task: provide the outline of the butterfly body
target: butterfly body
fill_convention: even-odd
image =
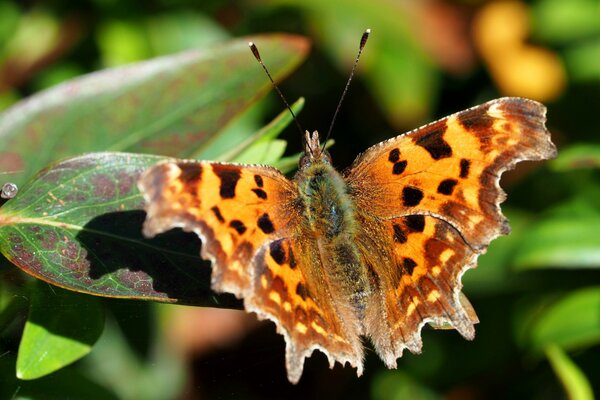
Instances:
[[[312,237],[316,245],[316,250],[321,261],[320,266],[326,284],[336,303],[348,303],[339,305],[338,308],[352,308],[359,322],[363,319],[366,309],[366,301],[370,292],[369,281],[359,250],[356,245],[356,237],[359,227],[354,203],[344,179],[340,173],[331,165],[330,156],[320,145],[317,131],[311,135],[306,131],[306,143],[313,143],[305,149],[306,154],[294,179],[297,183],[299,200],[302,208],[299,213],[305,216],[306,224],[301,224],[302,230],[299,235]]]
[[[499,186],[500,175],[520,161],[554,158],[556,150],[545,127],[545,106],[522,98],[500,98],[450,116],[369,148],[342,175],[332,167],[329,155],[320,147],[318,133],[305,134],[305,152],[296,176],[291,180],[269,166],[221,163],[191,160],[172,160],[155,165],[142,176],[138,184],[147,202],[144,234],[149,237],[176,227],[197,233],[203,242],[201,256],[212,261],[212,289],[243,297],[245,309],[273,322],[286,341],[286,366],[290,382],[299,381],[305,360],[316,348],[326,354],[332,367],[337,362],[351,364],[362,374],[364,349],[360,338],[366,335],[385,364],[392,369],[405,349],[420,353],[422,345],[420,331],[426,323],[435,328],[454,327],[464,338],[473,339],[477,317],[462,292],[461,276],[467,269],[475,267],[477,258],[495,237],[510,231],[498,205],[506,196]]]

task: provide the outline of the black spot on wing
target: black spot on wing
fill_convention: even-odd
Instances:
[[[269,234],[274,232],[275,230],[274,226],[268,214],[264,212],[258,219],[257,224],[260,229],[266,234]]]
[[[406,258],[403,258],[403,264],[402,266],[408,275],[412,275],[415,267],[417,266],[417,263],[412,259],[408,257],[404,257]]]
[[[282,265],[286,262],[286,257],[285,250],[282,244],[283,240],[276,240],[278,241],[271,242],[269,246],[270,255],[277,264]]]
[[[419,204],[424,196],[422,190],[409,186],[405,186],[402,191],[402,197],[403,205],[407,207],[413,207]]]
[[[243,222],[239,220],[232,220],[228,225],[237,231],[239,235],[242,235],[247,229]]]
[[[399,161],[400,152],[398,148],[394,148],[394,149],[390,151],[388,158],[389,161],[393,163],[395,163]]]
[[[396,224],[393,224],[393,238],[395,242],[400,243],[402,244],[407,242],[407,238],[405,233],[403,229],[400,225]]]
[[[224,223],[225,221],[224,217],[222,215],[218,206],[213,206],[211,209],[211,210],[217,219],[220,223]]]
[[[408,229],[412,232],[422,232],[424,231],[425,223],[425,217],[422,215],[411,215],[404,218],[405,224]]]
[[[254,177],[255,182],[258,187],[262,188],[264,185],[264,183],[262,177],[259,175],[255,174]]]
[[[300,282],[299,282],[296,287],[296,294],[300,296],[303,300],[306,300],[309,295],[307,290],[305,286]]]
[[[252,189],[251,189],[256,195],[259,198],[263,199],[267,199],[267,193],[262,189],[258,188],[254,188]]]
[[[492,127],[494,120],[495,119],[488,114],[489,105],[482,105],[469,110],[464,111],[458,114],[457,118],[459,123],[465,128],[470,131],[477,131],[486,130]]]
[[[437,192],[444,195],[451,195],[453,192],[455,186],[457,185],[458,181],[454,179],[446,179],[442,181],[441,181],[439,185],[438,184]]]
[[[415,144],[422,147],[429,152],[430,156],[434,159],[437,160],[453,156],[452,155],[452,150],[448,143],[442,138],[447,128],[446,121],[442,120],[427,129],[432,130],[415,139]]]
[[[176,165],[181,171],[179,178],[182,183],[187,184],[193,183],[199,181],[201,178],[202,170],[202,166],[198,164],[190,163],[185,163],[181,162]]]
[[[223,199],[234,198],[235,196],[235,190],[238,180],[240,179],[241,173],[238,167],[224,164],[213,164],[213,170],[214,172],[220,180],[220,195]]]
[[[461,159],[460,164],[460,178],[467,178],[469,174],[470,164],[471,164],[469,160],[465,159]]]
[[[295,256],[293,250],[291,246],[289,246],[288,251],[289,262],[289,266],[293,269],[296,268],[297,264]]]
[[[392,172],[395,175],[399,175],[403,173],[406,168],[407,164],[407,161],[405,160],[397,162],[393,165]]]

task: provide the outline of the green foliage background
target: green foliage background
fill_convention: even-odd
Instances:
[[[451,398],[558,398],[589,399],[600,392],[600,154],[598,111],[600,94],[600,2],[592,0],[511,2],[510,15],[523,16],[523,26],[503,21],[493,2],[465,1],[422,2],[282,0],[222,2],[218,1],[156,0],[145,2],[106,0],[25,2],[6,0],[0,3],[0,110],[0,182],[18,182],[20,193],[0,207],[0,378],[0,397],[20,399],[146,399],[347,397],[380,399]],[[388,371],[372,351],[367,352],[365,377],[357,378],[351,368],[328,369],[324,356],[316,354],[306,363],[304,376],[296,387],[285,380],[283,341],[269,322],[239,331],[239,339],[198,355],[173,350],[169,339],[175,305],[131,300],[142,299],[227,308],[239,308],[237,301],[208,291],[208,268],[198,258],[199,241],[179,232],[155,242],[139,237],[140,195],[125,184],[158,159],[150,154],[269,163],[289,171],[301,147],[299,136],[285,111],[273,93],[260,100],[269,90],[268,81],[239,37],[277,31],[307,36],[314,45],[308,54],[301,38],[263,36],[257,39],[264,60],[278,79],[298,69],[280,85],[306,129],[326,131],[353,60],[361,33],[368,27],[374,30],[334,130],[331,152],[337,167],[346,168],[360,150],[400,132],[501,95],[529,95],[548,105],[548,126],[559,149],[559,159],[541,164],[522,164],[501,181],[509,196],[503,207],[514,232],[493,242],[477,268],[464,276],[465,291],[481,319],[474,342],[465,342],[456,332],[425,329],[423,355],[404,354],[397,371]],[[190,64],[174,55],[156,73],[157,64],[138,64],[81,81],[69,81],[83,74],[193,49],[203,49],[203,56]],[[107,268],[93,276],[67,275],[64,267]],[[126,299],[102,298],[63,290],[25,274],[15,267],[71,290]],[[515,52],[530,64],[502,63]],[[107,153],[79,156],[90,151],[129,151],[137,154]],[[42,91],[65,81],[68,85],[47,93]],[[482,36],[489,35],[495,45],[487,48]],[[17,101],[31,95],[38,96],[26,104]],[[515,36],[513,45],[497,38]],[[504,30],[493,31],[496,17]],[[209,327],[195,326],[198,336]],[[528,56],[535,47],[543,56]]]

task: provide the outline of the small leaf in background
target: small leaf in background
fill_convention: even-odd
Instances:
[[[219,135],[230,121],[247,109],[272,88],[250,52],[246,42],[251,39],[259,45],[276,80],[287,74],[301,62],[308,50],[308,42],[299,36],[278,34],[234,40],[221,45],[172,55],[88,75],[47,90],[19,103],[0,115],[0,173],[5,173],[5,179],[21,184],[35,172],[55,160],[85,152],[100,150],[130,151],[188,157],[206,147],[206,140]]]
[[[277,139],[265,142],[256,143],[243,152],[232,161],[242,163],[263,164],[272,165],[278,161],[284,154],[287,144],[284,140]]]
[[[575,290],[548,304],[541,308],[534,311],[533,317],[528,324],[529,327],[526,334],[528,336],[529,348],[539,352],[547,346],[555,344],[566,350],[580,349],[600,343],[600,287],[588,288]]]
[[[144,28],[141,23],[132,21],[116,21],[106,21],[99,29],[97,35],[97,41],[103,57],[102,64],[107,67],[113,67],[142,60],[150,56],[149,44],[147,43]]]
[[[597,60],[600,56],[600,39],[596,38],[595,40],[589,40],[579,44],[574,45],[565,50],[565,62],[567,67],[570,71],[574,82],[579,84],[589,82],[596,82],[600,81],[600,64],[593,62],[588,62],[591,60]],[[600,28],[600,22],[598,24]]]
[[[196,47],[205,47],[225,40],[229,38],[229,33],[215,21],[204,14],[188,10],[170,13],[154,16],[145,21],[148,32],[150,46],[151,46],[154,55],[164,55]]]
[[[228,148],[219,155],[215,154],[214,157],[203,157],[207,154],[200,155],[195,158],[211,160],[214,159],[222,161],[232,161],[239,157],[241,153],[247,151],[251,146],[260,144],[276,138],[293,120],[292,114],[285,108],[269,123],[241,142],[230,141]],[[290,106],[296,117],[300,113],[305,103],[304,98],[300,98]]]
[[[575,144],[561,150],[557,158],[550,162],[550,166],[556,171],[566,171],[580,169],[595,169],[600,168],[600,145],[589,143],[584,144]]]
[[[515,250],[514,261],[514,267],[521,270],[537,268],[600,268],[600,236],[599,232],[600,222],[600,215],[592,214],[586,216],[579,216],[547,218],[532,225]]]
[[[439,400],[443,397],[428,388],[424,385],[418,382],[402,371],[379,371],[375,377],[371,386],[371,396],[373,400]]]
[[[579,40],[591,37],[600,33],[600,20],[598,17],[600,11],[596,0],[573,0],[569,1],[555,0],[540,0],[533,2],[532,9],[532,27],[534,36],[538,39],[544,40],[559,44],[564,44],[575,40]]]
[[[51,373],[79,359],[89,353],[92,347],[102,332],[104,325],[104,313],[98,298],[78,294],[51,287],[47,283],[39,282],[32,298],[29,315],[21,340],[17,362],[17,377],[26,380],[35,379]]]
[[[594,400],[594,395],[590,383],[585,375],[581,370],[568,356],[559,346],[553,345],[549,345],[545,350],[546,355],[551,364],[554,371],[560,380],[569,399],[574,400]]]
[[[4,399],[21,400],[124,400],[109,389],[98,384],[94,379],[81,372],[75,367],[71,366],[58,371],[50,375],[31,381],[26,381],[20,380],[15,377],[15,357],[9,354],[4,354],[0,359],[0,376],[2,379],[0,386],[0,398]]]
[[[3,49],[6,43],[11,37],[17,28],[20,15],[19,8],[14,4],[10,2],[0,2],[0,49]],[[0,50],[0,60],[3,60],[6,56],[4,51]]]
[[[31,275],[68,289],[91,294],[172,302],[176,301],[197,305],[230,306],[236,303],[228,296],[215,296],[210,289],[210,267],[199,257],[200,242],[195,235],[174,230],[151,240],[142,237],[141,228],[145,217],[142,198],[137,188],[137,180],[142,172],[164,158],[156,156],[121,153],[92,153],[87,155],[70,159],[50,167],[43,171],[31,182],[21,188],[19,194],[0,208],[0,251],[12,262]]]
[[[110,317],[103,334],[90,355],[83,360],[83,368],[95,381],[113,389],[119,395],[119,399],[132,399],[157,400],[177,398],[185,383],[185,366],[180,356],[170,350],[163,336],[159,334],[154,336],[151,350],[144,359],[132,351],[132,347],[125,339],[122,332]]]

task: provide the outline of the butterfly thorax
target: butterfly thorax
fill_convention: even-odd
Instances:
[[[343,178],[331,165],[329,155],[318,145],[318,135],[315,131],[310,139],[314,141],[307,147],[307,151],[301,162],[300,170],[296,178],[298,183],[299,193],[304,208],[303,213],[306,219],[307,229],[316,242],[324,271],[324,275],[332,293],[342,293],[336,301],[346,303],[340,305],[346,307],[350,304],[360,320],[364,315],[367,295],[370,291],[368,277],[356,245],[357,222],[354,202],[348,192],[347,186]]]

